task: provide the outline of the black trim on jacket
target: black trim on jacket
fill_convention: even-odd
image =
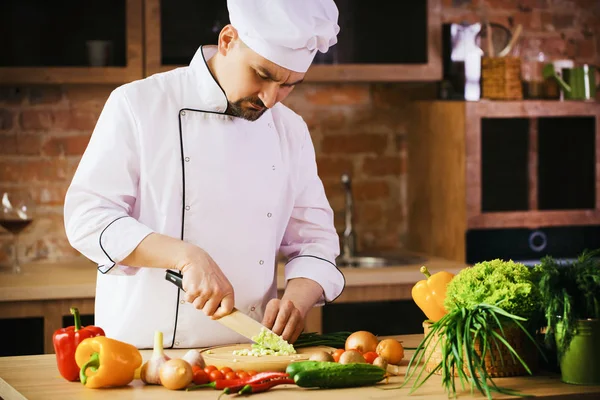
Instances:
[[[97,267],[98,271],[102,273],[103,274],[107,274],[116,264],[114,261],[108,254],[104,248],[102,244],[102,237],[104,233],[112,224],[118,220],[128,217],[128,215],[124,216],[122,216],[115,219],[108,224],[102,231],[99,236],[99,245],[102,250],[108,259],[113,263],[111,267],[110,267],[106,270],[103,271],[101,268],[105,267],[105,265],[102,265]]]

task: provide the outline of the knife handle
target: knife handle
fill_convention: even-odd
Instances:
[[[166,272],[165,278],[168,282],[169,281],[179,288],[179,289],[183,290],[182,282],[183,276],[182,274],[176,271],[168,270]]]

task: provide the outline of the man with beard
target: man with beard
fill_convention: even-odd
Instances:
[[[333,0],[227,0],[231,23],[220,31],[217,46],[201,46],[188,67],[180,68],[121,86],[110,94],[65,198],[65,227],[71,245],[98,265],[95,320],[109,336],[147,349],[153,346],[154,331],[163,331],[167,347],[189,348],[239,342],[247,340],[215,321],[236,307],[293,343],[302,331],[306,314],[314,306],[333,301],[344,288],[344,277],[334,264],[340,247],[333,221],[333,215],[317,172],[314,149],[309,132],[303,119],[281,103],[302,80],[317,51],[325,52],[336,43],[338,11]],[[277,298],[276,263],[279,251],[288,259],[285,268],[286,289],[281,299]],[[164,279],[167,268],[182,272],[183,292]]]

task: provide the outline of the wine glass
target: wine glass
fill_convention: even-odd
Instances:
[[[21,272],[21,268],[18,256],[18,239],[19,235],[33,220],[34,203],[31,197],[26,191],[14,189],[16,190],[8,190],[1,192],[1,203],[0,226],[13,234],[13,262],[11,272],[17,274]]]

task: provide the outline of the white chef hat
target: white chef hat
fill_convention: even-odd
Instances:
[[[228,0],[227,4],[229,12],[230,22],[237,31],[241,40],[251,49],[265,58],[285,68],[298,72],[306,72],[318,50],[325,54],[329,47],[337,43],[337,34],[340,29],[337,23],[338,17],[338,10],[333,0]]]

